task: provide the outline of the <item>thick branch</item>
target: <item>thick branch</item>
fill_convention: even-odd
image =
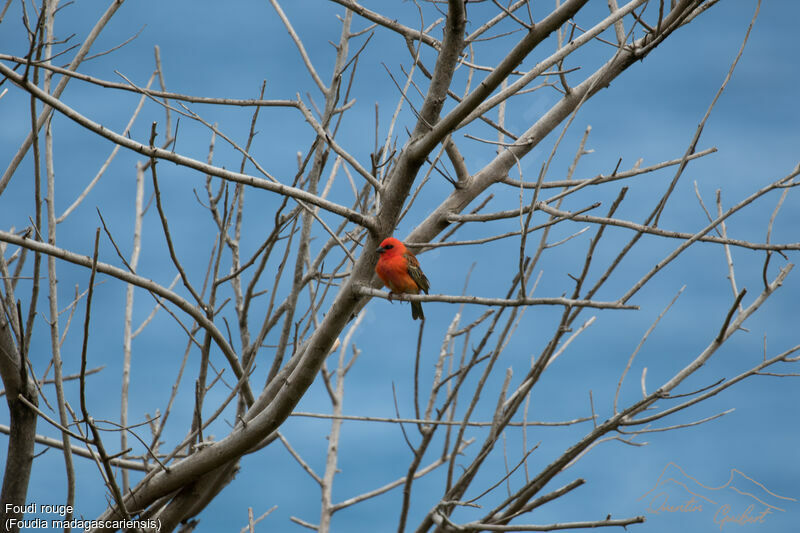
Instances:
[[[27,372],[24,360],[16,348],[8,320],[0,314],[0,375],[7,391],[7,401],[9,409],[10,426],[2,488],[0,495],[0,524],[6,529],[8,519],[22,520],[23,513],[12,511],[13,506],[24,507],[27,499],[27,491],[33,463],[37,416],[20,398],[21,397],[38,406],[38,397],[37,390]],[[8,531],[20,531],[18,527],[11,527]]]
[[[448,135],[452,133],[461,122],[482,103],[525,58],[533,49],[585,5],[588,0],[568,0],[544,19],[533,27],[528,33],[500,63],[478,86],[473,92],[463,99],[459,105],[439,121],[433,129],[424,139],[424,146],[432,148]]]

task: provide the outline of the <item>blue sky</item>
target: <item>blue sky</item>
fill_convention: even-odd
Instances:
[[[649,514],[643,498],[670,462],[706,486],[721,487],[735,468],[788,500],[762,524],[742,526],[741,530],[788,532],[800,516],[800,458],[797,384],[790,378],[755,377],[656,426],[685,423],[735,408],[734,412],[699,427],[647,434],[643,448],[612,441],[601,444],[546,487],[551,490],[582,476],[587,484],[525,518],[531,524],[647,515],[647,523],[630,527],[630,532],[710,531],[714,512]],[[646,366],[648,391],[688,363],[712,340],[733,300],[723,249],[707,244],[695,245],[633,298],[640,311],[584,312],[577,323],[597,314],[597,320],[550,369],[533,391],[529,419],[555,422],[590,415],[589,390],[600,421],[608,418],[620,372],[647,329],[685,284],[684,291],[642,348],[622,389],[622,401],[639,398],[639,377]],[[179,93],[253,99],[266,79],[266,98],[289,99],[308,91],[321,102],[287,34],[267,2],[126,2],[92,49],[111,49],[141,30],[137,38],[119,50],[86,63],[80,72],[118,82],[115,69],[142,86],[154,69],[153,46],[159,45],[168,90]],[[643,166],[681,157],[736,54],[756,5],[754,1],[721,1],[586,103],[565,135],[546,179],[563,178],[587,125],[593,127],[575,178],[611,173],[620,157],[625,170],[641,157]],[[694,182],[710,209],[719,188],[726,208],[789,172],[798,162],[800,107],[795,97],[799,80],[794,25],[800,11],[795,1],[765,1],[742,59],[703,132],[698,149],[716,147],[718,152],[690,164],[662,218],[661,228],[691,232],[706,224],[694,191]],[[393,383],[402,417],[413,415],[412,374],[418,324],[410,322],[408,305],[373,299],[353,340],[363,353],[346,380],[345,414],[394,417]],[[288,517],[318,521],[319,489],[278,443],[244,459],[235,481],[200,515],[199,531],[239,530],[251,506],[256,516],[277,504],[277,510],[261,524],[264,531],[304,531]],[[375,103],[379,105],[383,137],[399,94],[386,69],[401,81],[409,60],[403,40],[378,30],[359,61],[352,112],[344,120],[338,141],[366,166],[373,148]],[[769,357],[797,344],[797,270],[754,316],[679,392],[689,392],[743,371],[760,361],[765,340]],[[340,501],[403,476],[411,457],[397,425],[344,422],[333,500]],[[125,254],[131,249],[136,154],[122,151],[85,202],[58,230],[59,245],[89,255],[100,210]],[[519,242],[513,239],[481,246],[441,248],[419,256],[434,293],[459,294],[474,261],[468,293],[487,297],[504,293],[515,272]],[[164,312],[135,342],[130,418],[136,422],[164,407],[187,341]],[[203,194],[204,176],[161,162],[160,182],[180,256],[199,285],[216,235],[211,221],[192,193]],[[89,366],[106,365],[101,378],[91,381],[88,396],[97,418],[118,419],[124,285],[108,280],[97,289]],[[56,116],[57,213],[61,213],[92,178],[114,146]],[[290,182],[296,171],[296,153],[309,147],[314,134],[293,109],[262,110],[252,152],[281,181]],[[549,338],[560,310],[528,308],[491,379],[474,418],[490,419],[506,367],[519,379]],[[283,6],[326,83],[330,78],[342,7],[317,0],[300,0]],[[122,131],[139,99],[134,94],[108,91],[73,80],[62,100],[107,128]],[[594,229],[543,256],[535,272],[542,277],[535,296],[559,296],[571,287],[567,274],[577,269]],[[333,516],[334,531],[394,531],[402,494],[396,490]],[[646,236],[597,298],[613,300],[680,243]],[[0,157],[4,169],[27,132],[29,99],[6,81],[9,92],[0,99]],[[30,154],[0,199],[0,230],[25,227],[32,209]],[[291,418],[281,431],[317,472],[323,471],[329,421]],[[65,496],[62,454],[52,449],[36,460],[29,492],[32,503],[61,503]],[[630,191],[617,217],[641,222],[674,175],[673,167],[629,181]],[[527,464],[533,475],[591,428],[586,424],[562,428],[529,428],[528,445],[542,442]],[[168,285],[174,275],[153,209],[144,220],[144,248],[138,273]],[[423,387],[428,386],[443,334],[457,309],[449,304],[427,303],[422,355]],[[278,197],[264,191],[248,191],[244,246],[252,250],[269,230]],[[103,511],[106,497],[95,465],[78,458],[77,513],[90,519]],[[729,235],[760,242],[779,193],[772,193],[729,221]],[[65,7],[57,20],[58,34],[82,40],[106,4],[81,2]],[[252,109],[189,105],[240,143],[246,141]],[[450,191],[452,186],[436,175],[394,234],[403,239]],[[733,249],[738,287],[747,287],[746,306],[760,291],[764,252]],[[521,132],[560,97],[554,90],[531,93],[507,118],[510,129]],[[20,2],[13,2],[0,28],[0,53],[25,55]],[[798,193],[791,190],[776,222],[772,242],[797,242],[800,216]],[[183,119],[176,151],[205,161],[210,135],[205,127]],[[435,475],[415,483],[409,523],[413,528],[441,493],[442,478]],[[164,450],[183,437],[191,416],[191,376],[183,387]],[[87,271],[59,264],[59,297],[64,307],[78,285],[86,289]],[[131,137],[146,144],[153,119],[163,140],[163,111],[149,102],[131,131]],[[495,149],[466,138],[456,139],[472,173],[490,161]],[[598,277],[631,233],[614,227],[597,255],[593,274]],[[562,127],[558,128],[520,164],[526,179],[533,181]],[[51,358],[46,322],[38,320],[30,359],[40,373]],[[81,305],[64,347],[65,374],[79,369]],[[456,239],[478,238],[519,228],[514,219],[464,227]],[[419,23],[414,3],[366,3],[415,28]],[[504,471],[502,450],[496,450],[468,497],[497,481]],[[584,68],[567,78],[576,83],[608,56],[602,47],[566,62]],[[602,200],[604,213],[619,187],[577,194],[565,208],[574,209]],[[316,382],[297,409],[329,413],[330,403],[322,385]],[[242,157],[218,139],[214,163],[237,171]],[[518,190],[498,189],[487,211],[510,209],[518,200]],[[515,42],[517,33],[484,48],[480,61],[487,65]],[[152,310],[152,298],[138,292],[134,323],[139,324]],[[401,144],[414,122],[406,107],[395,130]],[[520,431],[509,428],[506,442],[517,458],[522,445]],[[341,176],[331,198],[350,203],[349,186]],[[102,240],[100,260],[119,265],[110,242]],[[525,61],[529,67],[553,51],[550,40]],[[583,227],[577,223],[552,230],[552,242]],[[726,492],[731,509],[747,507],[747,500]],[[466,307],[463,321],[477,318],[484,308]],[[589,26],[600,11],[589,11],[576,21]],[[481,515],[468,509],[455,516],[464,523]],[[492,131],[476,125],[475,136],[494,139]],[[225,388],[211,390],[209,404],[226,395]],[[210,432],[221,438],[228,429],[222,421]],[[787,261],[775,255],[769,276]],[[74,407],[77,403],[77,386],[66,386]],[[477,19],[490,5],[469,6]],[[505,494],[500,492],[481,503],[488,508]],[[541,17],[548,6],[534,6],[534,18]],[[42,421],[39,433],[57,435]],[[485,429],[467,434],[482,442]],[[596,1],[588,9],[606,9],[606,2]],[[426,6],[426,25],[437,16]],[[355,30],[367,25],[355,16]],[[268,353],[258,371],[269,367]]]

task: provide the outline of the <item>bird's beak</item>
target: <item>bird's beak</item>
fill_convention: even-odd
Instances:
[[[386,248],[382,247],[378,247],[376,250],[378,254],[381,254],[385,252],[386,250]]]

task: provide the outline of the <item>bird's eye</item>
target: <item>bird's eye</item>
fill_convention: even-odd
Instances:
[[[391,244],[389,244],[383,247],[386,249],[392,249],[393,247],[393,245]]]

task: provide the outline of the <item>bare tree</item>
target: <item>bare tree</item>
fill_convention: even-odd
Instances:
[[[584,179],[575,175],[591,135],[588,126],[565,173],[553,169],[580,108],[667,40],[681,39],[681,27],[714,15],[715,0],[608,1],[602,12],[585,0],[563,0],[545,14],[540,3],[456,0],[404,3],[382,13],[351,0],[340,0],[339,37],[324,69],[317,36],[300,34],[277,0],[268,2],[294,44],[311,84],[296,93],[268,100],[265,84],[255,100],[170,92],[158,47],[150,79],[139,81],[121,71],[119,82],[78,72],[124,1],[113,0],[78,46],[56,29],[59,2],[44,0],[39,4],[19,2],[26,41],[0,51],[1,97],[25,97],[27,118],[12,125],[25,139],[7,162],[0,183],[3,204],[23,201],[11,185],[24,180],[31,211],[0,229],[1,302],[0,371],[9,408],[8,441],[0,515],[19,531],[36,446],[61,450],[67,487],[65,505],[76,508],[76,461],[93,460],[106,486],[109,504],[91,530],[135,529],[167,531],[195,529],[200,513],[231,483],[244,456],[282,445],[320,490],[320,518],[290,517],[296,523],[319,532],[331,531],[335,514],[397,488],[402,505],[387,516],[388,529],[426,531],[533,531],[637,524],[645,517],[566,517],[560,524],[533,524],[530,512],[585,483],[580,477],[556,489],[550,482],[597,444],[614,439],[629,443],[644,433],[699,424],[726,414],[654,428],[650,426],[757,374],[788,375],[780,364],[798,362],[800,345],[768,353],[744,371],[695,391],[684,385],[754,315],[790,274],[799,242],[772,242],[779,211],[798,184],[796,166],[727,207],[720,192],[713,210],[695,190],[709,222],[686,232],[663,227],[686,167],[716,150],[697,148],[704,126],[740,59],[759,8],[727,73],[684,152],[657,164],[612,169]],[[433,333],[440,347],[433,366],[425,364],[424,320],[419,324],[413,373],[393,418],[345,414],[345,381],[362,353],[353,340],[374,298],[389,298],[374,273],[379,244],[404,220],[414,229],[402,239],[426,262],[426,251],[468,247],[480,261],[481,247],[495,241],[513,243],[497,261],[496,295],[476,296],[465,282],[462,294],[396,295],[402,301],[441,302],[450,324]],[[727,308],[715,308],[718,327],[690,362],[653,387],[642,371],[639,398],[621,392],[638,352],[669,306],[646,332],[626,331],[624,322],[644,304],[635,297],[658,281],[659,274],[699,241],[720,250],[732,291]],[[590,403],[582,417],[538,423],[528,417],[531,395],[549,368],[595,321],[600,312],[611,325],[640,342],[635,351],[617,361],[621,374],[611,408]],[[403,475],[339,502],[333,497],[344,421],[396,425],[412,456]],[[354,99],[373,83],[358,68],[377,34],[408,49],[401,66],[384,66],[398,98],[394,109],[374,108],[374,134],[345,120],[352,113],[372,114],[372,102]],[[100,169],[82,183],[57,172],[59,132],[76,126],[90,136],[93,153],[104,153]],[[119,218],[94,190],[120,153],[140,158],[127,171],[133,217]],[[150,373],[177,372],[163,408],[153,414],[131,411],[134,365]],[[289,418],[330,420],[322,471],[281,429]],[[551,426],[584,427],[583,435],[537,471],[528,462],[537,447],[528,433]],[[280,136],[296,127],[296,168],[290,173],[254,144],[265,118]],[[99,124],[90,109],[64,97],[68,85],[94,88],[134,108],[117,108],[118,124]],[[514,353],[512,338],[531,327],[529,308],[540,307],[551,318],[529,365]],[[628,185],[659,171],[672,172],[666,187],[650,186],[645,215],[624,208]],[[745,210],[770,212],[762,240],[735,237],[725,224]],[[760,254],[761,287],[748,291],[737,285],[733,254]],[[100,418],[106,407],[91,392],[100,377],[121,384],[118,419]],[[190,201],[201,206],[213,230],[204,242],[192,242],[183,213]],[[205,116],[243,109],[251,113],[246,140]],[[330,412],[302,412],[297,406],[316,382],[328,393]],[[424,513],[412,512],[415,484],[422,476],[437,480],[438,492],[424,501]],[[559,96],[522,129],[518,120],[542,91]],[[659,260],[648,269],[629,261],[645,241],[658,243]],[[167,353],[139,353],[133,340],[155,328]],[[557,261],[565,275],[546,289],[537,287],[543,261]],[[97,346],[111,320],[124,321],[122,347]],[[235,518],[251,531],[276,508],[270,504],[263,512]],[[552,141],[532,175],[525,163],[546,138]],[[48,355],[32,357],[31,342],[48,334]],[[199,131],[211,140],[202,159],[190,133]],[[142,113],[159,114],[142,135],[134,126]],[[500,454],[507,471],[494,472],[486,465]],[[67,276],[80,280],[73,290],[57,283]],[[143,234],[148,223],[159,230],[158,239]],[[70,206],[58,212],[57,190]],[[507,448],[505,439],[521,439],[522,447]],[[495,196],[504,209],[487,211]],[[413,416],[402,416],[400,404],[413,409]]]

